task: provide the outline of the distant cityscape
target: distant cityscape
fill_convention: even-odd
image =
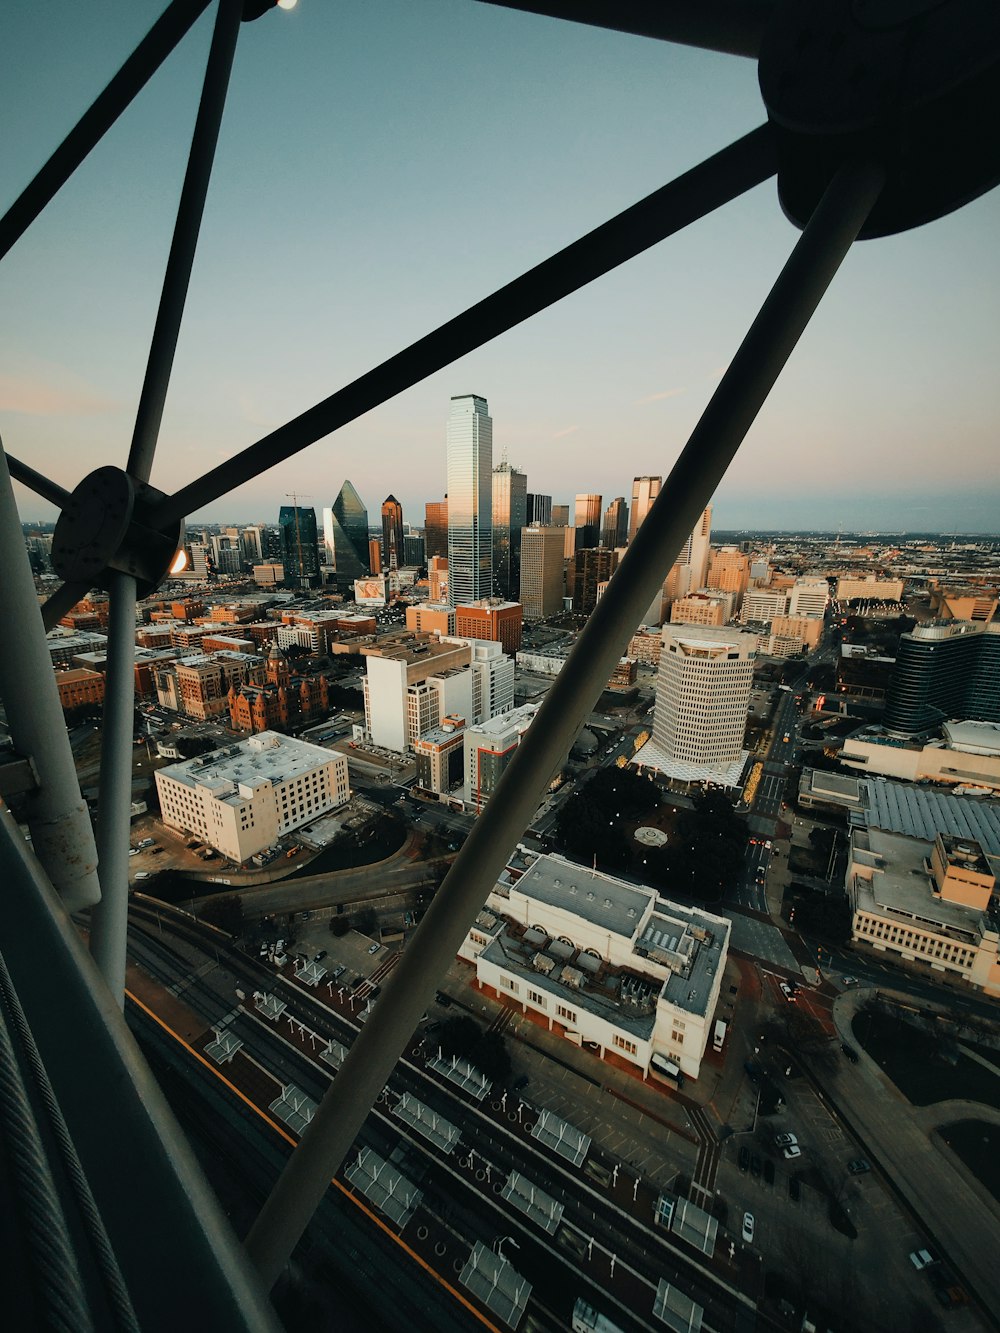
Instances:
[[[391,1287],[435,1270],[456,1208],[470,1210],[473,1247],[453,1274],[476,1316],[519,1326],[587,1329],[735,1327],[741,1301],[802,1328],[931,1328],[938,1309],[962,1306],[974,1326],[982,1254],[949,1220],[961,1209],[988,1236],[999,1190],[990,1113],[1000,1087],[1000,538],[971,535],[713,531],[710,505],[687,539],[464,941],[384,1095],[392,1125],[369,1121],[343,1183],[416,1251],[423,1270],[400,1248],[389,1268]],[[409,943],[458,851],[491,798],[612,578],[629,578],[628,547],[662,490],[660,476],[637,476],[616,496],[538,494],[521,468],[496,457],[486,397],[453,397],[443,435],[445,489],[415,516],[390,492],[372,509],[348,478],[328,506],[290,494],[273,521],[190,525],[170,580],[137,607],[128,992],[169,1026],[181,987],[194,1046],[263,1118],[298,1136]],[[84,796],[96,816],[110,599],[93,589],[47,637]],[[942,1101],[965,1097],[974,1108],[935,1120],[914,1088],[913,1062],[933,1061]],[[40,601],[53,587],[51,525],[23,525]],[[561,1265],[547,1297],[543,1274],[551,1242]],[[250,1169],[234,1138],[229,1167],[237,1178]],[[905,1239],[886,1257],[886,1231]],[[564,1323],[543,1323],[548,1300]],[[213,925],[231,942],[205,944]]]

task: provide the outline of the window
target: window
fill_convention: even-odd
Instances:
[[[569,1008],[561,1004],[557,1004],[556,1008],[556,1012],[558,1016],[573,1022],[577,1022],[577,1013]]]
[[[613,1043],[614,1047],[632,1055],[637,1054],[637,1044],[634,1042],[623,1037],[616,1033],[613,1038]]]
[[[536,991],[529,989],[527,993],[529,1002],[534,1004],[543,1009],[547,1007],[546,997]]]

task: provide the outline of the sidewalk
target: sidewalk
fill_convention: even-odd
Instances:
[[[850,990],[835,999],[832,1013],[840,1038],[858,1049],[859,1063],[855,1066],[844,1063],[824,1079],[823,1093],[851,1127],[933,1243],[947,1256],[995,1325],[995,1312],[1000,1306],[1000,1275],[998,1271],[996,1238],[1000,1233],[1000,1204],[979,1187],[968,1181],[966,1172],[933,1132],[932,1117],[909,1103],[854,1039],[850,1021],[869,994],[867,990]],[[978,1118],[995,1119],[976,1104],[960,1103]]]

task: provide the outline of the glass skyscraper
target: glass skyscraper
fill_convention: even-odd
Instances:
[[[943,624],[922,625],[900,636],[894,667],[887,694],[883,725],[890,732],[908,736],[934,731],[947,720],[976,720],[1000,724],[1000,625],[977,622],[952,622]]]
[[[493,556],[494,594],[507,600],[518,600],[520,585],[520,568],[521,534],[527,523],[527,476],[504,461],[494,469],[492,487]]]
[[[369,573],[368,552],[368,512],[349,479],[345,481],[332,507],[323,510],[326,562],[336,570],[339,582],[352,581]]]
[[[281,506],[279,513],[279,529],[281,536],[282,558],[285,586],[291,588],[316,587],[319,583],[319,560],[316,513],[314,509],[294,506]]]
[[[381,512],[383,539],[382,551],[385,570],[397,570],[405,563],[404,552],[404,532],[402,504],[391,494],[383,501]]]
[[[661,478],[657,476],[640,476],[633,479],[631,514],[628,531],[628,541],[632,541],[638,528],[642,523],[659,493],[661,486]]]
[[[447,430],[448,557],[448,601],[453,606],[479,600],[492,594],[492,423],[485,398],[476,394],[452,397]]]

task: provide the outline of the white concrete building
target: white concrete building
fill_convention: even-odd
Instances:
[[[700,909],[682,907],[660,898],[655,890],[592,871],[556,855],[538,856],[519,876],[513,866],[504,872],[458,954],[475,965],[479,985],[546,1018],[549,1027],[577,1046],[584,1045],[656,1076],[656,1058],[674,1063],[685,1076],[697,1079],[720,994],[731,930],[729,921]]]
[[[750,587],[744,594],[740,618],[743,623],[770,622],[775,616],[785,616],[788,612],[789,595],[785,591]]]
[[[236,863],[242,863],[287,833],[346,803],[350,796],[346,757],[309,743],[266,730],[223,749],[157,771],[155,775],[163,822],[184,832],[191,833]]]
[[[440,723],[447,714],[456,713],[465,718],[472,718],[472,677],[468,669],[472,655],[469,645],[414,637],[383,646],[375,645],[362,649],[366,659],[366,674],[363,684],[367,733],[376,745],[401,753],[410,749],[415,738]],[[464,682],[449,679],[454,671],[465,671]],[[432,676],[439,683],[427,685]]]
[[[788,615],[793,617],[798,616],[824,616],[829,600],[829,584],[825,578],[798,578],[792,585],[789,594],[789,602]]]
[[[865,577],[860,576],[843,575],[838,578],[836,586],[836,598],[841,601],[860,599],[868,599],[882,601],[899,601],[903,599],[904,579],[880,579],[873,574]]]
[[[442,642],[468,646],[471,651],[470,670],[473,678],[471,711],[468,715],[474,723],[484,721],[510,711],[514,706],[514,681],[515,659],[507,654],[498,641],[451,636],[443,638]]]
[[[713,782],[731,786],[738,783],[746,755],[743,745],[758,642],[755,634],[724,628],[670,625],[663,628],[663,645],[658,672],[652,739],[635,755],[635,763],[662,771],[665,775],[682,782]]]

